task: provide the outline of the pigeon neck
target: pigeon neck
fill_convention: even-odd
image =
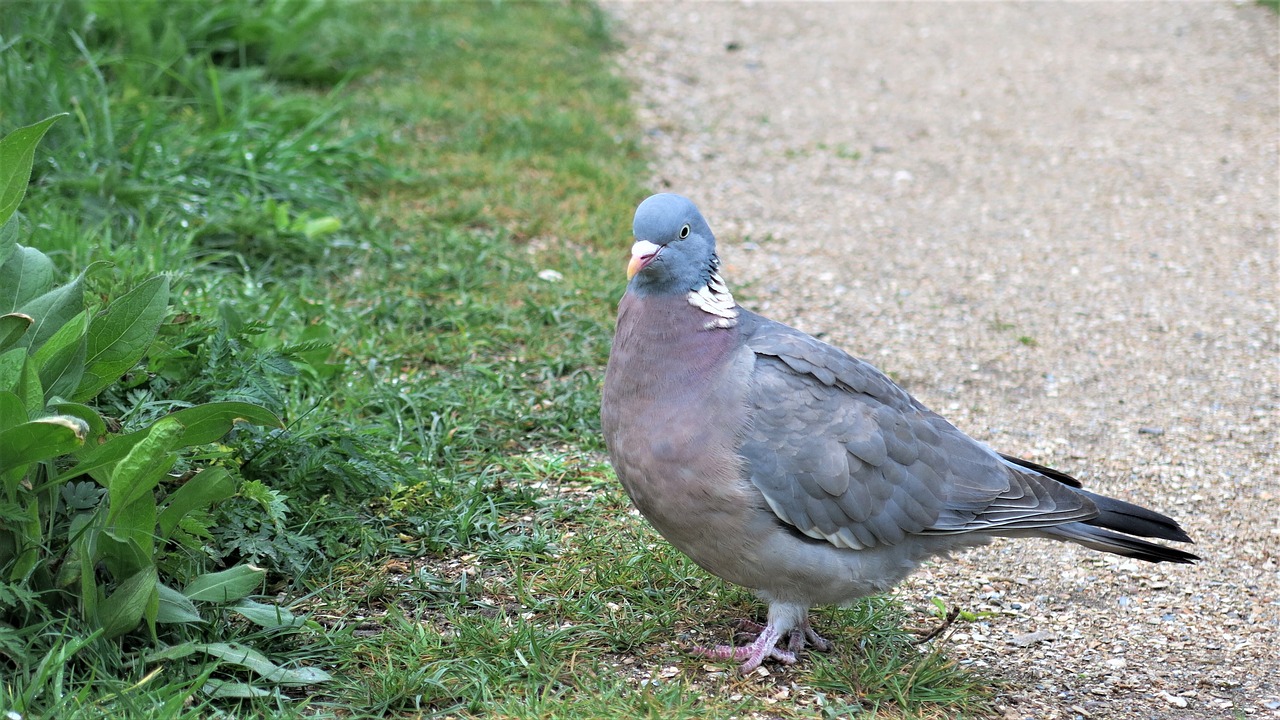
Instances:
[[[711,270],[706,283],[686,294],[689,304],[712,317],[703,325],[706,330],[731,328],[737,325],[738,312],[736,302],[724,281],[718,272],[719,262],[718,256],[713,256]]]

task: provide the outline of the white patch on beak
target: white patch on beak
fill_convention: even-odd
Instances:
[[[663,247],[651,242],[642,240],[638,240],[631,248],[631,259],[628,265],[627,272],[627,276],[629,280],[652,260]]]

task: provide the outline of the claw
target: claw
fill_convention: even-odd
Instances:
[[[814,650],[820,652],[831,652],[834,648],[834,644],[817,634],[811,627],[806,617],[801,627],[805,639]]]

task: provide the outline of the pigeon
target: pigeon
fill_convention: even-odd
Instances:
[[[697,656],[740,663],[740,672],[750,673],[768,659],[791,665],[803,649],[829,651],[833,646],[812,629],[808,615],[814,605],[846,605],[860,597],[889,590],[926,559],[1000,538],[1046,537],[1149,562],[1194,563],[1197,555],[1140,538],[1193,542],[1176,521],[1152,510],[1085,490],[1077,480],[1062,472],[991,449],[934,413],[872,365],[804,333],[740,307],[722,277],[713,233],[694,203],[679,194],[663,193],[646,198],[636,209],[627,288],[619,304],[616,329],[602,390],[601,424],[610,459],[622,486],[642,515],[670,543],[711,574],[753,591],[768,607],[766,624],[741,621],[750,644],[692,647]]]

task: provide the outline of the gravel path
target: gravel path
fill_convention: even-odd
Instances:
[[[996,447],[1076,474],[1091,488],[1170,512],[1197,538],[1200,566],[1155,566],[1042,541],[1003,542],[927,568],[898,590],[908,605],[924,608],[934,594],[961,608],[994,612],[982,622],[960,625],[949,641],[952,655],[1008,682],[998,699],[1007,718],[1280,718],[1280,461],[1277,455],[1277,330],[1278,122],[1277,16],[1253,4],[645,4],[609,5],[620,22],[627,71],[637,82],[639,113],[655,157],[653,190],[676,190],[697,201],[720,238],[727,278],[744,303],[870,359],[959,426]]]

